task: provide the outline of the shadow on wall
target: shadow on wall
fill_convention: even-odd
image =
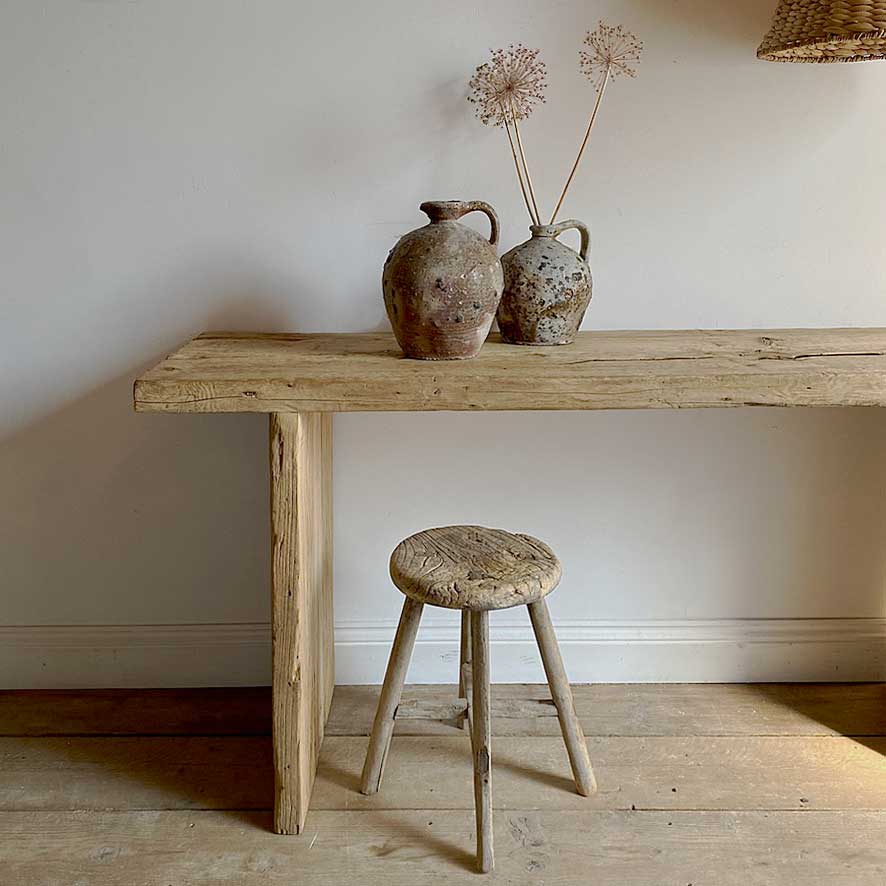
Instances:
[[[159,352],[96,389],[0,441],[0,560],[3,564],[3,623],[60,624],[251,622],[268,619],[266,419],[262,416],[192,416],[135,415],[132,406],[133,378],[165,355]],[[259,298],[230,298],[183,338],[207,328],[283,328],[291,318],[273,315]],[[182,342],[169,341],[170,351]]]

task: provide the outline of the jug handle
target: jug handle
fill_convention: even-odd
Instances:
[[[492,246],[497,246],[499,239],[499,222],[497,214],[491,205],[483,201],[466,201],[463,205],[463,212],[461,212],[459,217],[474,211],[480,211],[486,214],[490,221],[491,231],[489,241]]]
[[[586,261],[589,247],[589,230],[585,224],[577,220],[572,219],[560,222],[552,226],[554,230],[552,235],[556,238],[565,231],[574,229],[578,231],[581,237],[580,254],[581,259]]]

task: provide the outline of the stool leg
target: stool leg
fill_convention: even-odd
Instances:
[[[461,627],[458,684],[458,698],[469,701],[465,669],[470,667],[471,662],[470,633],[470,615],[468,610],[461,610]],[[466,712],[459,726],[464,729],[469,720]]]
[[[555,703],[563,737],[567,750],[578,793],[586,797],[596,791],[596,783],[589,757],[583,731],[575,710],[572,692],[567,677],[546,602],[542,599],[527,606],[552,697]]]
[[[475,806],[477,841],[477,861],[479,870],[484,873],[493,870],[492,806],[491,801],[491,729],[488,612],[484,611],[472,612],[470,614],[470,624],[472,667],[471,693],[472,697],[469,701],[472,710],[471,733],[473,756]]]
[[[406,597],[390,655],[370,739],[362,775],[361,792],[367,795],[376,793],[379,789],[393,730],[396,711],[400,701],[403,686],[410,661],[424,604]]]

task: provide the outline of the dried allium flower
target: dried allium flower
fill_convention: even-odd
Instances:
[[[540,51],[517,44],[504,49],[492,50],[492,61],[479,65],[469,83],[470,94],[468,100],[475,105],[477,117],[486,125],[502,126],[511,122],[528,118],[537,104],[545,102],[546,78],[546,66],[538,56]]]
[[[643,42],[620,26],[609,26],[601,21],[593,32],[587,32],[584,42],[590,49],[580,51],[580,68],[589,79],[597,82],[599,90],[607,78],[613,79],[621,75],[636,77],[636,71],[631,65],[639,61],[643,48]]]
[[[595,82],[597,95],[580,148],[550,220],[549,225],[554,223],[575,175],[591,135],[603,97],[607,83],[621,75],[636,77],[636,71],[630,65],[639,61],[643,47],[642,42],[621,26],[609,26],[601,21],[593,32],[587,32],[584,42],[589,51],[580,50],[580,68],[589,79]]]

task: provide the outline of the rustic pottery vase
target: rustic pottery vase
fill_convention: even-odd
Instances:
[[[385,305],[396,339],[407,357],[428,360],[451,360],[472,358],[478,354],[488,334],[502,294],[503,273],[496,249],[499,233],[498,217],[492,207],[483,201],[433,201],[421,204],[420,209],[428,215],[430,223],[403,236],[391,251],[385,263],[382,281]],[[466,214],[478,210],[487,214],[491,224],[491,235],[488,241],[475,231],[456,221]]]
[[[523,345],[555,345],[572,343],[592,297],[592,276],[587,260],[589,233],[586,225],[574,219],[552,225],[530,226],[531,238],[508,252],[501,259],[504,272],[504,290],[497,314],[499,326],[504,342]],[[580,253],[557,241],[560,234],[571,229],[579,230],[581,238]]]

